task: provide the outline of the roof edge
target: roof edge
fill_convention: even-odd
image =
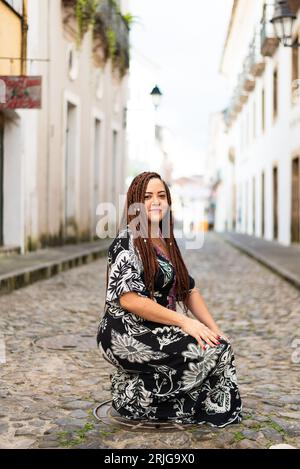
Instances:
[[[219,69],[219,73],[223,74],[223,67],[224,63],[225,53],[229,40],[231,34],[232,28],[234,22],[235,16],[239,2],[241,0],[234,0],[231,13],[230,21],[228,27],[226,38],[223,49],[220,62]]]

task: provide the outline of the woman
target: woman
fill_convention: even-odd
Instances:
[[[105,312],[98,329],[97,342],[105,358],[117,368],[111,380],[112,406],[123,417],[136,420],[171,420],[181,423],[207,423],[212,426],[223,427],[229,424],[241,422],[242,404],[238,388],[232,347],[228,339],[218,327],[208,310],[193,279],[188,272],[173,234],[173,223],[170,190],[158,173],[144,172],[136,177],[129,188],[123,222],[123,226],[109,248],[108,259]],[[182,304],[183,312],[176,312],[176,301]],[[168,228],[169,233],[163,237],[163,226]],[[186,316],[188,309],[197,319]],[[137,207],[138,217],[133,211]]]

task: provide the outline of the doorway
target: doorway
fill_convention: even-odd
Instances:
[[[92,231],[93,238],[96,238],[96,232],[97,216],[96,218],[97,207],[100,201],[100,179],[101,173],[100,164],[101,152],[100,154],[101,148],[101,121],[96,118],[94,122],[94,151],[93,174],[93,209],[92,218],[93,222]]]
[[[77,150],[78,152],[77,143],[77,107],[70,102],[67,102],[67,109],[66,142],[65,155],[65,239],[74,240],[77,234],[76,206],[77,184]]]
[[[254,237],[256,233],[256,182],[255,177],[254,175],[252,182],[252,230]]]
[[[273,166],[273,239],[276,240],[278,239],[278,169],[276,165],[274,168]]]
[[[261,235],[264,239],[265,233],[265,175],[263,171],[261,178]]]
[[[300,191],[299,162],[299,157],[292,160],[292,195],[291,218],[292,218],[291,223],[291,243],[300,243]]]
[[[3,246],[4,241],[3,236],[3,219],[4,197],[4,120],[2,115],[0,112],[0,246]]]

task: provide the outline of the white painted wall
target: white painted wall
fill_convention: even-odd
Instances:
[[[9,158],[5,157],[7,176],[13,176],[5,181],[5,229],[4,236],[5,244],[18,244],[24,253],[29,239],[35,247],[39,247],[42,238],[51,237],[53,242],[57,242],[64,223],[65,205],[65,183],[66,110],[68,101],[77,105],[77,124],[78,130],[74,152],[75,181],[74,198],[77,228],[77,239],[91,239],[95,236],[94,187],[95,128],[94,123],[96,118],[101,121],[101,132],[99,154],[99,202],[118,202],[112,199],[113,177],[115,181],[116,196],[124,193],[127,152],[126,130],[123,125],[124,115],[124,108],[127,104],[128,73],[121,81],[117,73],[113,72],[110,61],[101,68],[94,60],[91,52],[93,47],[91,31],[85,35],[80,51],[75,52],[75,65],[70,73],[68,65],[70,49],[74,48],[75,39],[71,32],[63,27],[61,0],[28,0],[28,57],[47,60],[28,62],[28,75],[42,75],[42,110],[18,110],[16,114],[19,118],[17,126],[5,127],[5,152],[9,153]],[[113,135],[114,129],[118,132],[118,141],[114,175],[111,164]],[[128,11],[128,3],[122,2],[122,11]]]
[[[228,135],[228,147],[235,148],[237,156],[235,178],[238,188],[242,188],[242,197],[238,189],[237,194],[238,207],[242,198],[242,222],[237,225],[237,231],[261,237],[261,172],[265,171],[266,194],[265,199],[265,239],[273,240],[273,206],[272,169],[274,164],[278,165],[279,184],[278,189],[278,218],[278,241],[285,245],[289,245],[291,241],[291,169],[292,157],[300,153],[300,103],[293,107],[291,105],[291,79],[292,67],[291,48],[284,48],[281,44],[272,58],[266,57],[266,68],[262,77],[256,79],[256,86],[254,91],[250,94],[248,102],[230,129]],[[238,7],[235,21],[226,47],[222,65],[222,70],[234,88],[237,80],[237,74],[241,72],[242,67],[254,29],[261,16],[263,1],[252,2],[241,0]],[[253,105],[256,101],[256,138],[251,137],[248,142],[241,145],[241,127],[245,124],[248,112],[250,116],[250,136],[253,132]],[[279,76],[279,92],[278,115],[277,120],[273,123],[272,107],[273,87],[273,71],[277,65]],[[266,129],[263,134],[261,127],[261,93],[264,86],[266,94]],[[252,194],[252,178],[256,176],[256,227],[253,233]],[[222,212],[223,206],[223,197],[230,198],[230,190],[220,193],[218,212]],[[217,228],[222,231],[225,227],[226,219],[223,224],[219,219]],[[230,187],[230,174],[226,173],[225,186]],[[246,196],[248,200],[248,230],[246,220]],[[300,14],[294,30],[300,30]],[[247,180],[249,187],[248,194],[244,194]],[[247,23],[243,22],[242,18],[247,18]],[[219,134],[219,139],[224,138]]]

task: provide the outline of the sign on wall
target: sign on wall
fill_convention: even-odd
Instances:
[[[42,76],[0,76],[0,110],[7,109],[34,109],[41,108],[41,98]]]

